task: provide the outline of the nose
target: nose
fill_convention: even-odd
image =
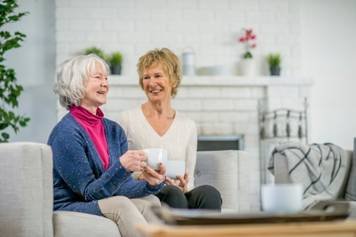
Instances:
[[[109,86],[108,81],[107,80],[103,80],[100,85],[102,87],[108,88]]]

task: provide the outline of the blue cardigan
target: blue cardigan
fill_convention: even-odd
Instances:
[[[156,193],[163,187],[163,184],[155,186],[151,186],[145,181],[133,179],[131,175],[121,164],[118,158],[127,151],[128,148],[126,135],[121,127],[116,123],[107,119],[103,119],[109,153],[110,164],[107,170],[104,170],[102,163],[93,143],[84,129],[74,118],[69,112],[63,118],[55,127],[51,133],[48,142],[52,149],[53,155],[53,172],[54,194],[54,210],[64,210],[82,212],[91,214],[102,215],[99,208],[97,200],[113,196],[125,196],[129,198],[136,198]]]

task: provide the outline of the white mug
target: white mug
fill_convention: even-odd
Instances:
[[[178,177],[176,176],[184,176],[185,170],[185,161],[183,160],[168,160],[167,162],[166,171],[166,175],[169,177],[174,179]]]
[[[147,157],[147,164],[151,167],[156,170],[159,169],[159,164],[162,163],[165,167],[167,163],[167,150],[160,148],[149,148],[143,150],[145,153]]]
[[[262,207],[263,211],[269,212],[290,213],[301,211],[303,208],[303,188],[301,184],[267,184],[262,186],[261,195]]]

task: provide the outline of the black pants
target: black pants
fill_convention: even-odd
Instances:
[[[171,185],[166,185],[156,196],[164,203],[173,208],[179,208],[200,209],[204,209],[221,210],[222,200],[219,191],[215,188],[209,185],[203,185],[195,188],[187,193],[183,193],[178,187]]]

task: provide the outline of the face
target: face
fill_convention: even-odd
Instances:
[[[107,98],[107,94],[109,90],[107,73],[105,69],[101,64],[97,63],[96,63],[94,68],[89,72],[88,77],[88,78],[85,83],[85,95],[83,99],[81,101],[81,106],[82,106],[90,111],[94,113],[96,113],[96,109],[100,106],[106,103]]]
[[[167,75],[160,64],[155,64],[150,67],[144,70],[143,74],[143,78],[142,82],[143,86],[143,90],[145,91],[146,95],[151,102],[162,101],[171,99],[172,85]]]

